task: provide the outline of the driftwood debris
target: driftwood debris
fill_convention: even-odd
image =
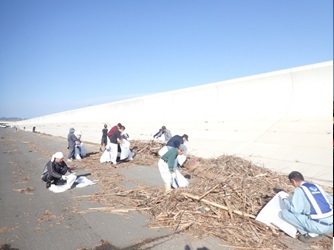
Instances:
[[[255,217],[259,212],[272,198],[276,194],[275,190],[284,190],[289,193],[293,193],[293,186],[288,182],[287,177],[258,166],[237,156],[225,155],[211,159],[204,159],[190,155],[184,165],[180,170],[182,174],[190,179],[190,185],[185,188],[176,189],[165,195],[163,184],[159,187],[141,185],[134,189],[128,190],[122,184],[124,177],[116,172],[108,163],[99,163],[98,158],[101,153],[97,152],[96,155],[84,158],[79,165],[99,181],[100,191],[92,195],[76,197],[78,201],[82,199],[101,204],[103,208],[91,208],[81,212],[105,212],[124,213],[132,211],[148,214],[151,218],[149,226],[153,228],[162,228],[166,227],[173,228],[175,233],[188,233],[197,238],[212,236],[222,239],[222,245],[228,246],[234,249],[290,249],[285,242],[293,239],[282,232],[269,227],[255,220]],[[117,168],[127,168],[140,165],[150,166],[156,169],[159,158],[158,151],[163,145],[153,140],[151,141],[131,141],[131,146],[136,146],[134,161],[118,164]],[[312,249],[333,249],[333,241],[326,237],[319,241],[311,243]],[[295,239],[294,243],[298,249],[303,249],[306,245]],[[332,189],[327,191],[332,194]]]
[[[236,214],[248,217],[254,219],[256,218],[256,216],[244,213],[240,211],[236,210],[232,210],[230,209],[226,206],[213,202],[203,199],[200,197],[186,193],[182,193],[185,197],[189,197],[190,198],[204,203],[207,204],[211,205],[215,207],[223,209],[227,211],[230,211]]]

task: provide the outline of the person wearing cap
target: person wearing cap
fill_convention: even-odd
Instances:
[[[61,180],[66,180],[66,173],[72,173],[72,171],[71,170],[63,160],[64,156],[62,152],[58,152],[54,154],[53,154],[50,161],[48,161],[44,168],[42,173],[41,178],[45,183],[46,181],[46,187],[48,188],[53,184],[57,185],[60,181]]]
[[[159,160],[158,165],[159,170],[164,183],[165,183],[165,191],[166,193],[170,191],[171,190],[172,178],[175,178],[174,164],[176,159],[178,155],[187,154],[187,147],[182,144],[177,147],[178,148],[174,147],[170,148]]]
[[[74,135],[75,130],[74,128],[70,128],[69,131],[67,138],[68,142],[68,148],[69,150],[68,157],[67,161],[73,161],[71,160],[75,158],[75,146],[81,141],[76,137],[75,133]]]
[[[164,142],[167,143],[172,136],[171,131],[169,130],[164,126],[162,126],[160,130],[159,128],[159,131],[152,137],[155,139],[157,139],[160,138],[163,134],[164,138]]]
[[[298,238],[301,241],[306,243],[315,241],[321,239],[327,234],[333,233],[333,197],[322,189],[319,185],[305,182],[302,173],[293,170],[288,176],[288,179],[295,188],[291,201],[286,198],[288,197],[282,197],[285,208],[281,211],[281,218],[298,229],[300,234]]]
[[[186,134],[182,135],[184,136],[176,135],[169,139],[169,140],[166,145],[169,149],[172,147],[177,148],[182,144],[184,144],[184,142],[188,141],[188,135]]]

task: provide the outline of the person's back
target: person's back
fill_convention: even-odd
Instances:
[[[116,124],[118,125],[113,126],[110,130],[107,135],[109,139],[111,138],[112,134],[116,131],[121,127],[122,127],[122,124],[120,123]]]
[[[170,130],[166,129],[164,133],[165,140],[166,144],[172,137],[172,134]]]
[[[171,137],[167,143],[166,146],[169,147],[173,147],[177,148],[182,144],[184,143],[184,139],[183,138],[184,136],[174,135],[176,136]]]

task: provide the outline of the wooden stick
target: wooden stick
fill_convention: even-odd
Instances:
[[[199,197],[199,201],[200,200],[204,197],[211,192],[220,185],[220,183],[218,184],[205,193],[203,195]]]
[[[199,197],[191,194],[186,193],[182,193],[186,198],[188,197],[195,200],[200,201],[207,204],[223,209],[227,211],[229,211],[228,207],[224,206],[223,205],[212,202],[205,199],[200,200]],[[256,217],[253,215],[247,214],[237,210],[232,210],[233,213],[247,217],[255,219]]]
[[[223,199],[227,206],[229,215],[230,215],[232,223],[234,220],[232,210],[230,204],[227,199],[223,198],[225,199]]]
[[[148,210],[151,208],[142,208],[126,209],[114,209],[110,207],[98,207],[96,208],[88,208],[89,210],[87,211],[91,210],[98,211],[103,211],[115,213],[128,213],[130,211]],[[78,213],[83,213],[86,211],[81,211]]]
[[[148,147],[150,144],[147,144],[146,146],[137,152],[137,155],[139,153]]]

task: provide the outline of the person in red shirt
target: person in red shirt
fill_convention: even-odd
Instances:
[[[119,123],[118,124],[112,127],[109,131],[107,135],[109,139],[110,140],[113,133],[118,130],[123,126],[121,125],[123,124]]]

